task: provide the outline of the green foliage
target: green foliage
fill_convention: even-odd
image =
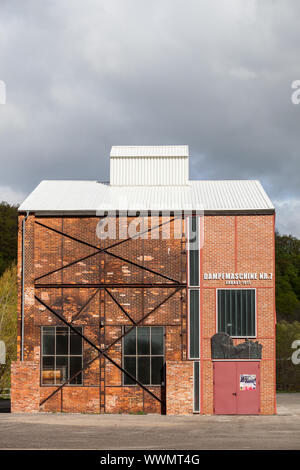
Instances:
[[[300,391],[300,364],[297,365],[292,363],[291,356],[295,350],[291,348],[293,341],[300,340],[300,322],[296,321],[292,323],[286,321],[282,321],[277,324],[276,333],[276,348],[277,370],[277,389],[281,391]]]
[[[15,264],[14,264],[6,270],[0,279],[0,340],[4,341],[6,346],[6,365],[0,365],[1,369],[0,380],[0,388],[10,388],[10,371],[11,361],[16,360],[17,354],[17,269]]]
[[[280,236],[277,232],[276,237],[276,303],[277,319],[292,322],[296,320],[300,322],[300,240],[292,236]]]
[[[17,218],[18,217],[17,206],[10,205],[3,201],[0,205],[0,277],[4,272],[16,259],[17,255],[17,229],[18,225]]]

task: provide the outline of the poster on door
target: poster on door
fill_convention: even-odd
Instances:
[[[240,390],[243,391],[251,391],[256,390],[256,375],[245,374],[241,374],[240,377]]]

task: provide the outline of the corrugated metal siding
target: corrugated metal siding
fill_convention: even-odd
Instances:
[[[187,145],[171,145],[169,146],[112,146],[110,154],[110,157],[189,157],[189,149]]]
[[[274,210],[274,206],[258,181],[252,180],[236,181],[190,181],[188,186],[109,186],[93,181],[43,181],[38,186],[20,206],[19,211],[44,211],[69,212],[83,211],[95,212],[99,210],[191,210],[222,211],[247,211]]]
[[[174,157],[147,157],[143,158],[137,157],[122,157],[118,158],[110,158],[110,171],[111,185],[136,185],[140,186],[151,185],[184,185],[188,183],[188,158]]]

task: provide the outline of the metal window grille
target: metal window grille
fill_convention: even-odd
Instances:
[[[123,339],[123,368],[135,377],[144,385],[164,385],[164,327],[160,326],[149,327],[136,327],[128,334]],[[123,375],[123,385],[136,385],[135,382],[124,374]],[[125,327],[125,331],[130,328]]]
[[[255,289],[219,289],[217,292],[218,326],[218,331],[227,333],[231,336],[236,337],[256,337],[256,319],[255,296]]]
[[[63,383],[75,374],[76,372],[81,370],[83,366],[82,338],[74,332],[69,327],[53,326],[42,326],[42,342],[41,381],[42,385],[58,385]],[[70,385],[82,385],[82,373],[76,376],[70,383]],[[82,327],[75,327],[81,332],[82,332]]]

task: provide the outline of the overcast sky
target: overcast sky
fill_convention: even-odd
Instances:
[[[300,158],[300,106],[292,103],[292,82],[300,78],[300,2],[296,0],[53,0],[0,0],[0,79],[6,83],[7,103],[0,106],[0,199],[15,203],[23,200],[42,179],[109,179],[109,152],[112,145],[153,145],[188,144],[190,149],[190,179],[260,179],[277,208],[277,229],[300,237]]]

